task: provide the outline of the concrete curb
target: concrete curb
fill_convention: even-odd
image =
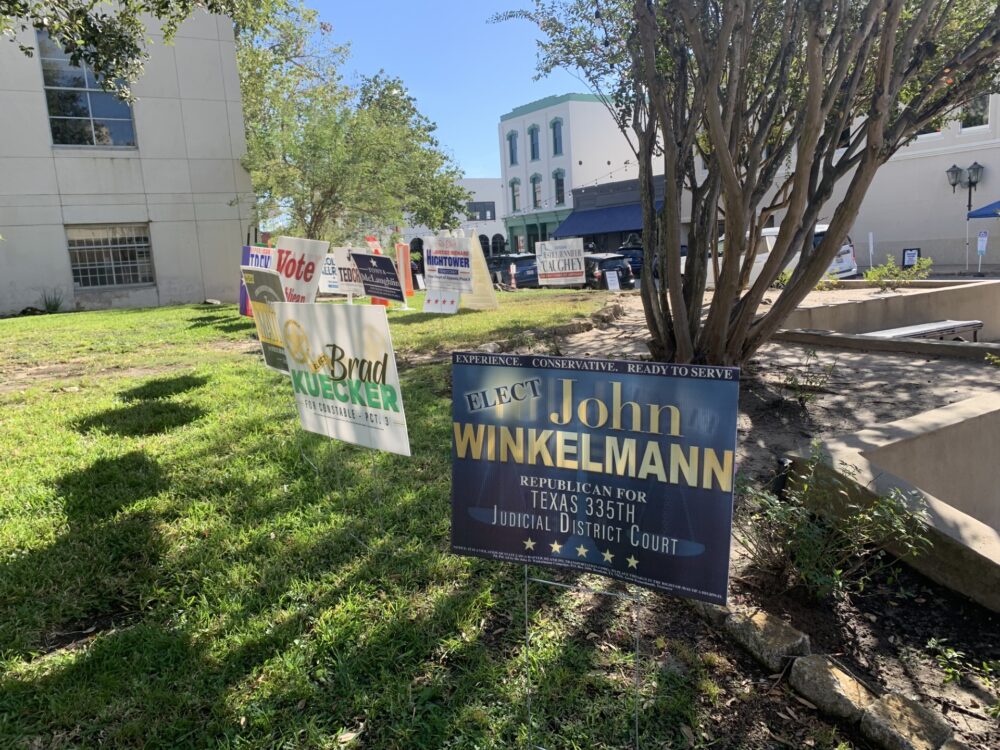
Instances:
[[[790,687],[816,707],[818,711],[833,718],[846,721],[857,727],[865,738],[886,750],[970,750],[967,746],[953,738],[953,729],[939,713],[897,693],[886,691],[878,698],[868,687],[839,667],[826,655],[810,654],[809,636],[763,610],[722,607],[696,601],[688,601],[689,606],[710,625],[727,633],[758,661],[773,672],[788,671]]]

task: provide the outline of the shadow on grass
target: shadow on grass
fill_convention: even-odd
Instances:
[[[439,320],[444,316],[440,313],[436,313],[412,312],[408,314],[402,315],[398,317],[394,315],[390,316],[390,322],[399,325],[410,325],[428,322],[434,320]],[[479,314],[482,311],[476,311],[468,309],[461,309],[449,315],[450,318],[456,318]]]
[[[25,656],[33,650],[50,651],[101,628],[109,627],[123,614],[135,612],[141,604],[136,593],[150,585],[162,548],[153,516],[144,510],[128,512],[127,507],[160,493],[168,484],[160,467],[140,450],[114,458],[99,459],[86,468],[67,473],[55,482],[57,497],[62,503],[68,528],[49,545],[19,556],[0,566],[0,600],[4,605],[0,628],[0,652]]]
[[[344,729],[360,729],[357,746],[368,748],[516,747],[521,744],[520,688],[523,630],[516,624],[522,593],[517,567],[448,556],[447,470],[450,454],[448,401],[434,392],[447,368],[436,365],[407,373],[407,413],[415,456],[411,460],[326,442],[323,457],[337,471],[315,474],[299,453],[317,444],[273,429],[274,415],[227,422],[191,455],[169,466],[169,477],[142,452],[96,462],[57,481],[70,529],[50,545],[2,566],[0,601],[17,601],[17,608],[0,622],[0,650],[22,655],[64,644],[47,636],[53,630],[86,630],[96,612],[127,611],[135,616],[115,621],[72,657],[0,677],[0,746],[63,744],[84,747],[336,747]],[[627,737],[628,708],[614,705],[630,692],[617,678],[619,662],[603,663],[588,637],[613,615],[599,603],[542,655],[547,674],[540,684],[539,717],[561,719],[539,729],[539,737],[607,737]],[[561,594],[545,590],[532,597],[545,622],[565,615],[553,606]],[[149,510],[128,511],[131,503],[157,495]],[[261,461],[277,470],[258,474],[247,468]],[[603,705],[588,708],[595,695]]]
[[[188,319],[190,329],[209,327],[224,333],[231,333],[244,331],[250,333],[256,330],[255,324],[252,318],[242,316],[232,309],[213,310],[213,312]]]
[[[131,405],[107,410],[74,422],[73,427],[79,432],[85,434],[92,431],[96,431],[128,437],[147,436],[166,432],[189,424],[205,415],[205,410],[200,407],[160,400],[139,401]]]
[[[205,376],[199,376],[188,374],[171,377],[157,378],[130,389],[118,393],[119,398],[126,402],[143,401],[172,397],[204,386],[210,380]]]

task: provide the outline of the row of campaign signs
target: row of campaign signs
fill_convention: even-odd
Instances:
[[[553,566],[601,575],[703,601],[725,604],[728,578],[739,375],[737,368],[517,354],[461,352],[452,354],[452,552],[510,562]],[[244,263],[243,272],[266,363],[288,374],[303,429],[336,439],[409,457],[410,452],[402,389],[384,306],[316,303],[301,283],[325,261],[326,249],[291,238],[280,238],[272,253],[279,282],[267,270]],[[369,286],[364,279],[378,267],[389,273],[379,256],[354,252],[352,258],[366,293],[387,296],[387,288]],[[429,281],[435,267],[464,269],[464,264],[428,263],[438,249],[445,251],[459,243],[446,242],[432,248],[425,259]]]

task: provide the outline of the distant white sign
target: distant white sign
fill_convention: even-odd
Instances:
[[[322,270],[320,285],[320,292],[327,294],[364,296],[364,288],[356,266],[350,255],[350,247],[335,247],[326,256]]]
[[[572,239],[556,240],[536,243],[536,251],[539,285],[548,286],[583,285],[585,281],[584,262],[584,247],[582,238],[570,238]]]
[[[408,456],[410,452],[402,395],[385,309],[381,306],[357,305],[276,303],[272,305],[278,320],[301,424],[304,429],[355,444]]]
[[[981,231],[978,233],[977,248],[977,252],[978,256],[983,257],[986,255],[988,238],[988,231]]]
[[[424,239],[424,261],[427,289],[441,291],[473,292],[471,259],[473,248],[473,238],[459,237],[432,237]]]
[[[426,294],[423,310],[426,313],[434,313],[453,314],[458,311],[459,306],[460,292],[437,291],[431,290]]]
[[[612,291],[620,291],[620,282],[618,273],[615,269],[605,270],[604,274],[607,282],[607,288]]]

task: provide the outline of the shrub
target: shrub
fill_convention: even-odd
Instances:
[[[41,306],[48,313],[55,313],[61,310],[64,298],[63,291],[58,287],[51,289],[42,289]]]
[[[818,291],[830,291],[838,289],[842,286],[838,277],[831,273],[828,273],[816,284],[815,289]]]
[[[1000,719],[1000,660],[977,660],[967,657],[965,653],[949,646],[946,639],[933,638],[928,641],[927,646],[944,675],[944,682],[960,683],[964,678],[968,678],[973,682],[979,682],[991,696],[992,702],[987,705],[986,710],[993,719]]]
[[[906,557],[918,556],[931,544],[924,533],[925,515],[923,498],[918,495],[911,496],[898,489],[863,504],[852,502],[846,481],[827,472],[820,474],[822,455],[814,444],[811,456],[797,475],[791,477],[782,498],[762,487],[750,487],[743,492],[743,506],[735,518],[734,535],[748,553],[751,569],[769,579],[781,591],[800,585],[818,600],[831,596],[842,597],[854,591],[861,592],[876,573],[894,564],[894,560],[882,547],[891,542]],[[829,506],[831,501],[844,511],[839,517],[826,516],[816,512],[813,507]]]
[[[897,266],[893,258],[890,254],[885,265],[875,266],[864,272],[864,279],[875,285],[883,292],[893,290],[906,285],[915,280],[928,278],[933,262],[931,258],[918,258],[915,265],[904,269]]]
[[[986,355],[986,361],[992,365],[1000,367],[1000,356],[995,355],[987,353]]]
[[[789,366],[780,382],[785,398],[797,401],[803,409],[810,402],[814,400],[819,392],[826,391],[837,364],[836,360],[827,365],[821,365],[815,350],[807,350],[801,366]]]
[[[791,279],[792,272],[789,270],[783,270],[769,286],[774,289],[784,289]]]

